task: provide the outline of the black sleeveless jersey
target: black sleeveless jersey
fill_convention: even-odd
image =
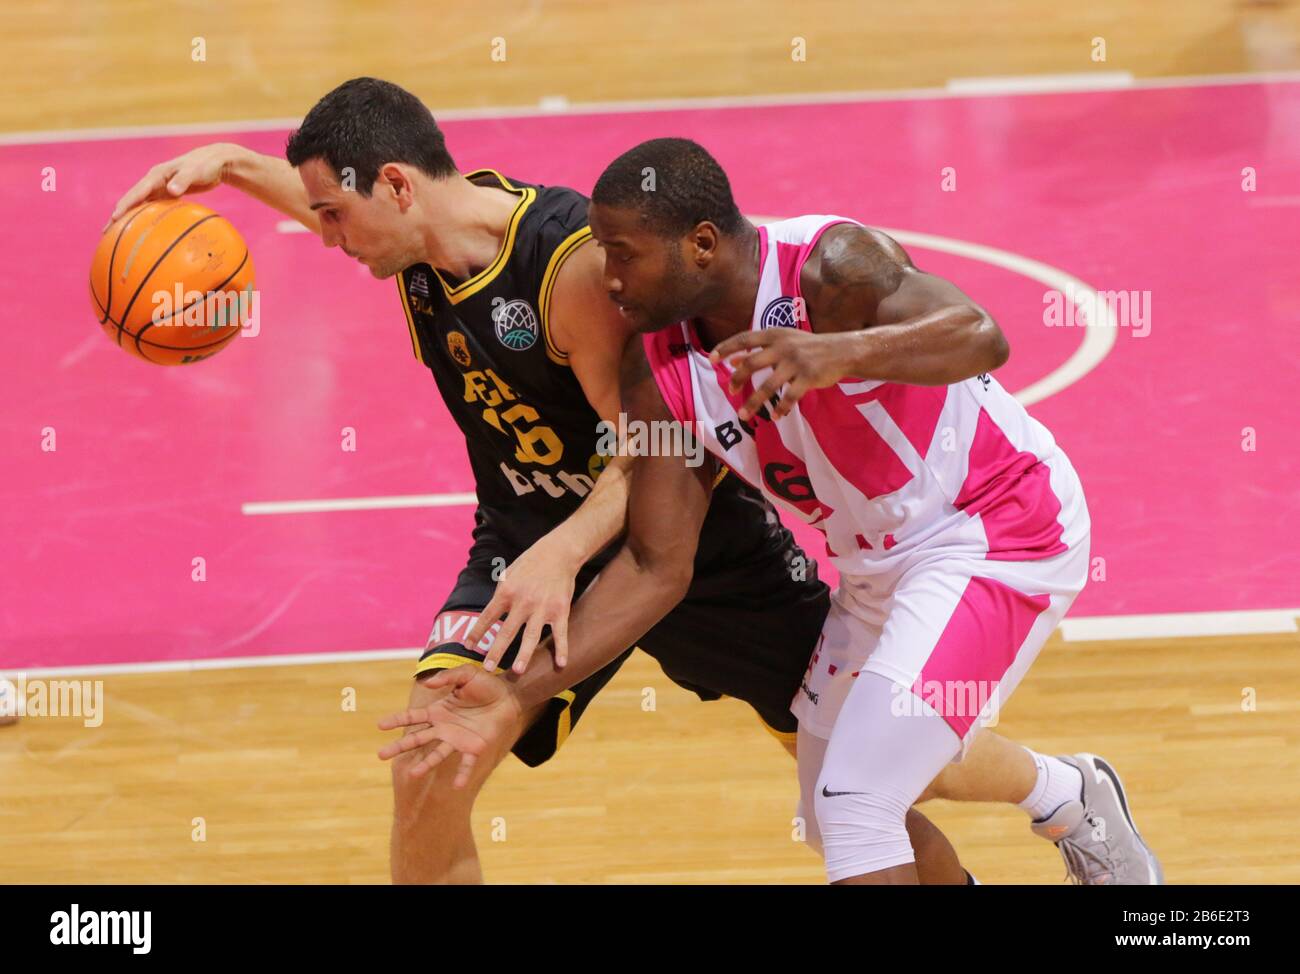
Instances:
[[[468,280],[455,282],[427,264],[416,264],[398,274],[398,284],[407,313],[415,355],[431,370],[450,413],[464,435],[480,506],[507,516],[521,545],[531,543],[574,511],[592,488],[605,460],[597,452],[599,419],[563,355],[550,340],[548,312],[551,292],[563,260],[589,238],[586,197],[570,189],[535,185],[508,179],[491,169],[467,174],[470,181],[499,187],[519,197],[498,255],[492,263]]]
[[[587,223],[587,197],[568,188],[542,186],[508,179],[492,169],[466,174],[471,181],[500,187],[518,197],[499,255],[490,265],[466,281],[454,282],[426,263],[411,265],[396,277],[417,358],[432,371],[445,403],[465,437],[481,514],[497,533],[522,550],[567,518],[590,492],[605,462],[598,451],[599,419],[562,352],[550,341],[548,312],[554,282],[565,259],[591,236]],[[743,561],[779,543],[779,525],[769,505],[734,477],[725,477],[714,494],[699,553],[706,560]]]

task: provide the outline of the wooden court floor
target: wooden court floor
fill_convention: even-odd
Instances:
[[[387,881],[387,834],[391,805],[387,768],[373,754],[387,736],[373,729],[377,717],[403,704],[409,664],[388,661],[107,677],[103,726],[88,729],[77,718],[33,718],[0,730],[0,854],[6,882],[176,882],[375,883]],[[637,653],[589,710],[554,762],[535,770],[509,758],[487,786],[476,809],[475,832],[489,883],[820,883],[820,863],[791,837],[797,791],[793,763],[742,704],[728,700],[704,704],[667,682],[651,659]],[[1101,643],[1050,642],[1003,716],[998,732],[1050,754],[1092,750],[1113,761],[1131,792],[1136,823],[1162,858],[1170,883],[1300,883],[1300,831],[1293,826],[1300,793],[1300,635]],[[1065,872],[1054,849],[1028,832],[1026,815],[1012,807],[932,802],[924,808],[952,839],[968,868],[989,883],[1056,883]],[[1255,710],[1242,710],[1243,688],[1256,688]],[[343,709],[346,689],[355,690],[356,711]],[[655,709],[643,708],[653,687]]]
[[[943,86],[949,78],[1127,71],[1140,78],[1300,68],[1300,7],[1292,0],[1093,0],[1083,4],[1046,0],[918,0],[902,4],[877,0],[660,0],[652,5],[633,0],[489,0],[431,5],[420,0],[395,0],[377,8],[365,3],[232,2],[179,4],[163,0],[30,0],[0,6],[0,72],[7,94],[0,102],[0,131],[300,117],[318,97],[343,80],[361,74],[379,75],[412,89],[435,109],[537,105],[543,98],[577,102]]]

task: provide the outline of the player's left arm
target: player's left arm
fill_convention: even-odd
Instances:
[[[632,464],[631,457],[613,456],[595,481],[595,486],[575,512],[531,546],[504,571],[491,600],[466,638],[466,645],[475,646],[497,620],[506,617],[483,664],[493,670],[520,630],[525,633],[513,667],[518,673],[525,670],[546,625],[554,632],[557,665],[564,666],[568,655],[567,622],[576,576],[582,566],[624,532]],[[551,341],[564,353],[591,406],[603,421],[616,424],[620,406],[619,372],[622,353],[632,331],[602,286],[603,255],[590,240],[577,248],[558,270],[549,304],[548,323]]]
[[[808,389],[827,387],[847,377],[919,385],[948,385],[999,368],[1010,356],[1007,341],[993,318],[949,280],[918,270],[902,246],[882,232],[851,223],[828,228],[802,271],[800,283],[813,333],[777,328],[735,335],[716,346],[714,360],[743,352],[732,380],[733,389],[741,389],[754,371],[771,366],[773,372],[745,405],[740,417],[747,418],[785,386],[774,414],[785,415]]]

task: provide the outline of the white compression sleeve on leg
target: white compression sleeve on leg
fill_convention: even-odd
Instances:
[[[961,739],[936,712],[924,704],[908,708],[906,713],[896,714],[891,705],[900,691],[891,679],[863,670],[836,719],[817,784],[814,801],[830,883],[915,861],[905,823],[906,811],[940,770],[960,752]]]

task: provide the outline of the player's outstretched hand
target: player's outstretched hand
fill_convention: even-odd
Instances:
[[[179,197],[187,193],[197,193],[211,189],[220,184],[239,153],[248,151],[234,143],[216,143],[194,149],[178,157],[155,165],[132,187],[117,202],[105,229],[134,207],[147,201]]]
[[[741,332],[719,343],[709,356],[714,364],[724,360],[734,369],[730,384],[733,394],[742,390],[755,372],[766,367],[772,370],[764,383],[756,389],[737,413],[742,421],[748,420],[784,388],[784,392],[773,410],[773,418],[785,417],[809,389],[828,387],[846,376],[844,370],[848,358],[843,345],[844,333],[818,334],[786,328],[770,328],[765,330]]]
[[[420,682],[431,689],[450,688],[451,692],[431,704],[407,709],[380,719],[378,726],[381,730],[409,728],[403,736],[379,749],[379,758],[387,760],[412,750],[434,744],[422,759],[410,767],[412,777],[422,777],[457,751],[463,756],[452,786],[461,789],[468,784],[475,764],[483,756],[512,743],[520,728],[522,708],[515,693],[504,681],[470,665],[463,665],[439,672]]]
[[[562,541],[547,535],[535,543],[503,571],[492,598],[465,639],[465,646],[476,649],[493,624],[501,620],[501,626],[487,650],[483,666],[489,671],[495,669],[517,634],[523,629],[523,637],[512,668],[517,673],[524,673],[542,636],[543,627],[549,625],[554,639],[555,666],[564,667],[568,657],[567,627],[577,571],[581,567],[564,548]]]

